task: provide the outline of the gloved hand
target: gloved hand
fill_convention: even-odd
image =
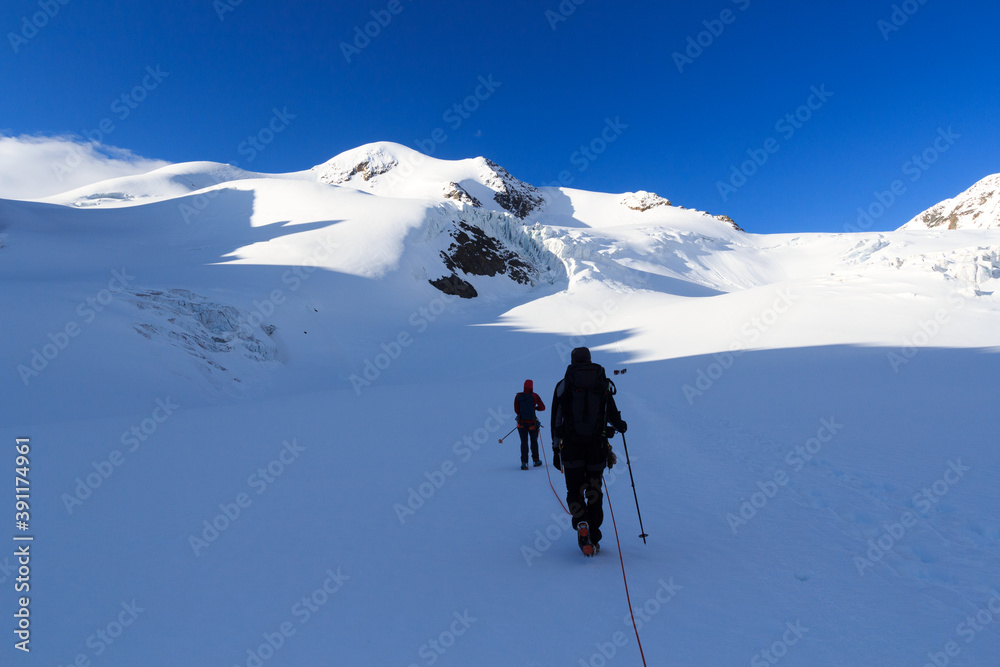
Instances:
[[[553,448],[553,465],[556,469],[561,471],[561,454],[559,449]]]
[[[617,457],[609,444],[607,448],[607,454],[606,463],[608,470],[612,469],[614,464],[617,463]]]
[[[617,430],[622,433],[626,433],[627,429],[627,424],[624,420],[620,420],[618,424],[616,424]]]

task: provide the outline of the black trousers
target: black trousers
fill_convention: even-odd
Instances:
[[[539,460],[538,439],[539,430],[537,426],[531,430],[525,427],[518,427],[518,432],[520,437],[521,447],[521,463],[528,463],[529,446],[528,443],[530,433],[530,448],[532,456],[532,460],[536,461]]]
[[[587,444],[564,443],[561,456],[567,489],[567,506],[572,514],[572,524],[575,531],[580,521],[587,521],[590,531],[591,542],[599,542],[602,536],[600,528],[603,522],[603,493],[602,488],[603,474],[606,463],[606,449],[603,443]]]

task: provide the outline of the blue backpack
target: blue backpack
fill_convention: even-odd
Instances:
[[[530,430],[534,430],[538,428],[538,421],[535,411],[535,402],[533,393],[523,392],[518,394],[516,398],[518,426],[524,426]]]

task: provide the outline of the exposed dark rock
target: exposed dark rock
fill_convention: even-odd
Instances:
[[[474,298],[479,294],[470,283],[460,278],[454,272],[450,275],[434,280],[430,280],[429,283],[446,294],[458,296],[462,298]]]
[[[481,208],[482,204],[479,200],[471,195],[459,184],[452,182],[446,186],[444,194],[445,198],[452,199],[476,208]]]
[[[371,160],[366,160],[356,165],[350,172],[345,180],[349,180],[356,175],[360,175],[363,180],[367,181],[376,176],[389,171],[397,164],[394,160],[391,164],[382,164],[374,165]]]
[[[728,224],[736,230],[738,231],[745,232],[732,218],[726,215],[716,215],[715,218],[719,220]]]
[[[623,196],[621,203],[629,208],[640,212],[644,212],[659,206],[672,206],[671,202],[667,199],[660,196],[655,193],[645,191],[629,192]]]
[[[506,275],[520,284],[531,285],[532,267],[514,252],[478,228],[461,221],[456,221],[457,230],[453,233],[454,243],[445,251],[441,255],[447,268],[453,271],[461,271],[469,275],[489,276]]]
[[[940,227],[944,227],[950,230],[958,229],[959,216],[954,210],[950,211],[948,215],[944,215],[946,209],[940,205],[932,208],[917,217],[916,221],[924,225],[929,229]]]
[[[341,184],[353,180],[356,176],[365,181],[369,181],[377,176],[388,172],[398,165],[398,159],[389,152],[380,149],[354,156],[340,156],[317,167],[319,182],[331,184]]]
[[[1000,228],[1000,174],[994,174],[979,181],[970,188],[953,198],[942,201],[921,213],[904,225],[901,229],[946,229],[950,230],[973,229],[993,229]]]
[[[503,208],[520,219],[524,219],[533,211],[540,207],[544,200],[536,188],[515,178],[504,168],[489,159],[484,160],[494,175],[486,180],[486,185],[495,190],[494,200]]]

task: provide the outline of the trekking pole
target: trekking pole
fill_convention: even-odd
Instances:
[[[635,486],[630,463],[627,447],[627,443],[625,439],[625,434],[621,433],[622,436],[623,446],[626,456],[626,462],[629,470],[631,483],[636,505],[640,526],[640,530],[642,531],[639,536],[643,539],[644,544],[646,544],[646,537],[648,537],[644,530],[641,518],[641,513],[639,509]]]
[[[517,429],[517,426],[516,426],[510,430],[506,435],[499,439],[498,438],[498,442],[502,444],[503,440],[510,435],[513,431]]]

